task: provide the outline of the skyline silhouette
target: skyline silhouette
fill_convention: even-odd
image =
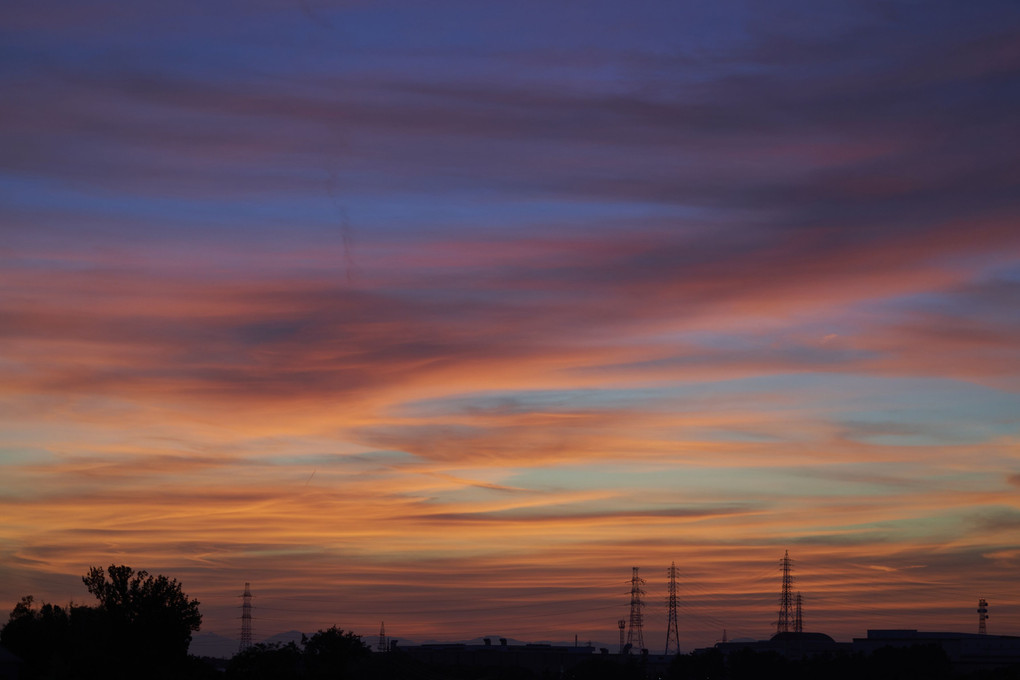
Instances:
[[[94,653],[88,635],[134,651],[122,660],[125,669],[135,666],[150,652],[138,651],[150,647],[153,655],[182,664],[186,653],[194,657],[215,657],[226,659],[250,652],[248,662],[258,665],[258,655],[282,647],[304,646],[309,634],[300,629],[254,636],[251,582],[245,582],[241,596],[240,634],[236,639],[209,632],[193,635],[202,627],[201,603],[182,592],[183,585],[173,579],[124,566],[110,565],[107,570],[93,566],[81,580],[88,592],[99,601],[94,607],[75,600],[63,605],[25,595],[14,608],[0,638],[14,649],[32,653],[32,665],[45,661],[37,652],[48,644],[73,642],[57,656],[93,665],[111,651]],[[669,619],[664,652],[654,652],[654,641],[644,642],[642,621],[646,580],[639,576],[639,567],[632,568],[630,599],[631,620],[617,620],[621,643],[617,650],[599,640],[582,641],[576,633],[572,645],[566,641],[523,641],[492,635],[466,640],[410,640],[386,634],[385,621],[380,622],[377,644],[371,642],[368,635],[334,625],[317,632],[350,641],[358,639],[357,647],[382,653],[410,647],[414,655],[440,653],[440,648],[451,650],[450,662],[457,657],[456,650],[466,646],[489,652],[495,638],[503,646],[573,649],[572,654],[615,654],[619,656],[652,656],[657,667],[676,655],[703,654],[712,648],[726,656],[747,648],[757,653],[776,652],[795,660],[803,655],[860,652],[869,655],[884,645],[939,644],[954,660],[983,658],[989,664],[1008,647],[1010,654],[1020,661],[1020,635],[988,634],[988,600],[981,597],[975,610],[978,615],[978,632],[876,628],[868,627],[867,636],[855,635],[852,641],[835,641],[831,636],[802,626],[802,593],[797,591],[795,617],[793,611],[794,560],[787,550],[779,561],[781,574],[775,632],[763,638],[728,636],[726,628],[714,645],[683,650],[676,635],[678,598],[675,563],[668,569]],[[126,643],[119,635],[97,635],[97,626],[128,627],[135,641]],[[971,640],[962,646],[957,640]]]
[[[704,611],[692,606],[683,598],[681,584],[677,582],[677,618],[674,622],[677,627],[677,645],[673,646],[683,654],[721,642],[731,641],[765,640],[780,632],[794,632],[793,599],[797,600],[797,622],[801,621],[800,607],[803,593],[800,589],[795,597],[785,604],[792,609],[786,614],[789,618],[786,626],[782,626],[783,617],[785,581],[789,578],[790,584],[799,583],[799,575],[794,577],[796,559],[786,551],[775,572],[776,589],[773,593],[773,617],[764,633],[759,621],[758,627],[743,630],[726,627],[727,622],[712,615],[710,611]],[[300,633],[309,633],[300,626],[289,630],[276,630],[271,624],[268,629],[254,634],[249,627],[262,620],[269,622],[281,620],[275,615],[282,611],[293,611],[268,604],[266,608],[268,616],[264,618],[258,615],[259,606],[251,605],[249,610],[245,603],[255,596],[248,581],[244,585],[243,602],[237,606],[239,613],[233,634],[218,631],[196,636],[198,649],[217,650],[219,655],[228,648],[242,649],[254,642],[298,640]],[[901,612],[897,617],[898,625],[888,625],[889,619],[880,616],[868,621],[864,604],[856,608],[850,607],[841,612],[818,612],[808,609],[807,616],[808,624],[801,629],[805,632],[830,634],[829,630],[812,625],[815,619],[828,622],[852,620],[865,627],[852,630],[850,634],[836,635],[839,640],[848,641],[852,638],[865,636],[869,629],[891,629],[918,630],[918,625],[910,625]],[[626,623],[628,647],[636,647],[631,653],[639,653],[641,648],[637,648],[631,640],[641,640],[646,650],[654,654],[660,654],[658,646],[668,647],[666,626],[656,625],[662,622],[649,619],[645,612],[651,603],[659,599],[660,590],[668,594],[665,600],[669,601],[669,582],[649,585],[645,579],[640,578],[641,607],[642,631],[631,631],[633,624]],[[445,637],[437,633],[437,628],[429,629],[427,621],[424,630],[415,639],[397,634],[387,636],[392,640],[401,640],[405,644],[415,644],[441,642],[472,642],[479,645],[485,637],[491,639],[506,638],[501,629],[486,630],[472,636],[465,632],[460,638]],[[986,627],[981,627],[981,617],[973,617],[976,611],[979,615],[983,608],[986,621],[989,603],[987,598],[980,598],[976,608],[958,607],[950,626],[938,631],[968,634],[989,634]],[[615,630],[617,621],[603,621],[601,637],[582,638],[579,633],[574,632],[574,644],[583,639],[585,645],[618,651],[613,644],[608,624],[612,622]],[[512,627],[521,638],[509,637],[516,643],[540,642],[570,646],[569,633],[561,638],[537,638],[528,636],[527,632],[511,622]],[[612,609],[621,605],[606,606],[599,602],[587,602],[585,607],[574,608],[574,613],[605,612],[612,615]],[[717,634],[713,642],[696,644],[684,638],[679,632],[679,621],[682,617],[687,619],[686,631],[694,634],[691,639],[704,640],[710,639],[713,632]],[[997,611],[997,617],[1010,621],[1016,616],[1015,605],[1008,605],[1001,611]],[[518,610],[527,609],[527,605],[518,603],[516,615],[512,611],[508,616],[510,621],[534,618]],[[635,568],[631,580],[620,582],[631,586],[629,607],[633,608],[633,597],[634,579],[639,577]],[[371,632],[347,628],[360,635],[374,650]],[[992,635],[1018,636],[1020,631],[1012,629],[991,631]],[[394,618],[399,621],[401,617],[400,613],[391,612],[391,632]],[[972,621],[966,623],[964,614],[970,612]],[[479,609],[487,606],[484,600],[476,603]],[[811,603],[812,599],[809,591],[806,601]],[[246,639],[246,617],[249,621]],[[666,625],[671,622],[666,612]],[[582,625],[578,629],[593,630]],[[651,607],[658,617],[658,608]],[[385,620],[380,628],[385,631]],[[721,624],[722,632],[715,628]],[[274,602],[271,593],[268,601]],[[659,646],[660,633],[663,641]],[[643,631],[649,631],[646,638]],[[761,611],[752,607],[753,612]],[[672,568],[665,571],[669,575]]]

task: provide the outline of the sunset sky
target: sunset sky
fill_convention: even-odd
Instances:
[[[201,603],[205,631],[237,638],[243,582],[255,592],[255,635],[338,626],[374,638],[380,625],[405,640],[459,640],[482,636],[616,643],[618,618],[627,618],[631,567],[647,578],[645,641],[654,653],[665,645],[667,567],[680,566],[680,648],[775,632],[783,551],[793,556],[807,627],[845,641],[874,627],[977,632],[977,598],[990,600],[989,633],[1020,634],[1020,5],[1015,0],[970,2],[530,1],[500,2],[51,0],[0,4],[0,622],[23,594],[57,603],[90,601],[79,577],[92,565],[125,564],[174,577]]]

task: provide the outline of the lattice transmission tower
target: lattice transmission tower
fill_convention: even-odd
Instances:
[[[789,632],[791,621],[793,614],[792,610],[794,605],[792,591],[792,585],[794,580],[792,574],[792,562],[787,550],[781,561],[783,577],[778,619],[776,623],[777,627],[777,633]]]
[[[384,622],[381,622],[379,635],[378,644],[377,648],[379,652],[384,652],[388,651],[388,644],[387,637],[385,631],[385,627]]]
[[[795,606],[794,633],[803,633],[802,603],[802,594],[798,591],[796,595]]]
[[[622,656],[623,652],[624,654],[626,642],[625,637],[625,633],[627,622],[625,619],[618,619],[619,637],[619,652]]]
[[[985,636],[987,633],[986,621],[988,617],[988,603],[986,599],[982,598],[979,600],[977,612],[979,615],[979,626],[978,633]]]
[[[668,590],[668,607],[667,630],[666,642],[664,655],[679,654],[679,641],[677,611],[678,602],[677,589],[677,575],[678,571],[674,561],[667,571],[669,577]]]
[[[628,636],[627,641],[632,650],[641,650],[645,649],[643,638],[643,616],[642,609],[644,605],[642,596],[646,593],[642,588],[645,583],[644,579],[639,576],[639,567],[632,567],[630,612]]]
[[[240,651],[248,650],[252,645],[252,636],[253,632],[252,621],[252,596],[249,582],[245,582],[244,591],[242,595],[243,600],[242,604]]]

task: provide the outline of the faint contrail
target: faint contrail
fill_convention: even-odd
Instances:
[[[327,19],[313,10],[306,0],[296,0],[298,6],[304,15],[313,22],[327,29],[332,30],[334,27],[332,23]]]
[[[346,269],[346,276],[348,283],[354,283],[354,274],[355,268],[353,254],[353,235],[347,211],[339,201],[337,194],[338,177],[336,171],[330,171],[328,183],[328,193],[340,217],[340,230],[343,247],[343,256]]]

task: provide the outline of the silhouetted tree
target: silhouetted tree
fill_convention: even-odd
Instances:
[[[25,596],[12,610],[7,623],[0,632],[0,642],[26,663],[25,674],[31,678],[54,672],[58,673],[68,665],[70,653],[71,627],[69,612],[65,609],[51,604],[43,604],[40,609],[35,609],[33,596]]]
[[[233,657],[227,669],[227,677],[233,680],[296,680],[325,678],[350,680],[356,678],[381,677],[368,664],[372,653],[357,634],[343,631],[335,626],[308,636],[302,635],[301,648],[292,642],[285,645],[260,643],[240,652]],[[393,678],[393,672],[386,675]]]
[[[293,641],[285,645],[261,643],[256,644],[245,650],[238,652],[231,660],[227,668],[226,677],[232,680],[296,680],[302,677],[303,671],[302,652]]]
[[[105,615],[115,639],[113,643],[129,656],[158,659],[168,661],[182,661],[186,658],[193,632],[199,630],[202,618],[198,608],[199,602],[186,596],[177,581],[161,575],[154,576],[143,570],[136,572],[129,567],[112,565],[107,568],[108,579],[101,568],[93,567],[82,579],[86,587],[99,601],[98,609]]]
[[[32,596],[24,597],[13,609],[7,623],[0,632],[0,642],[25,661],[27,678],[121,679],[146,677],[154,680],[201,676],[201,671],[187,655],[192,632],[198,630],[201,620],[197,600],[189,600],[175,580],[122,566],[110,566],[108,581],[102,568],[92,568],[83,579],[85,586],[99,601],[98,607],[72,606],[65,608],[46,603],[36,611]]]
[[[304,660],[308,678],[344,678],[356,675],[355,671],[361,671],[361,662],[370,657],[370,650],[362,641],[360,636],[334,626],[326,630],[320,630],[310,637],[302,636],[302,643],[304,647]]]

